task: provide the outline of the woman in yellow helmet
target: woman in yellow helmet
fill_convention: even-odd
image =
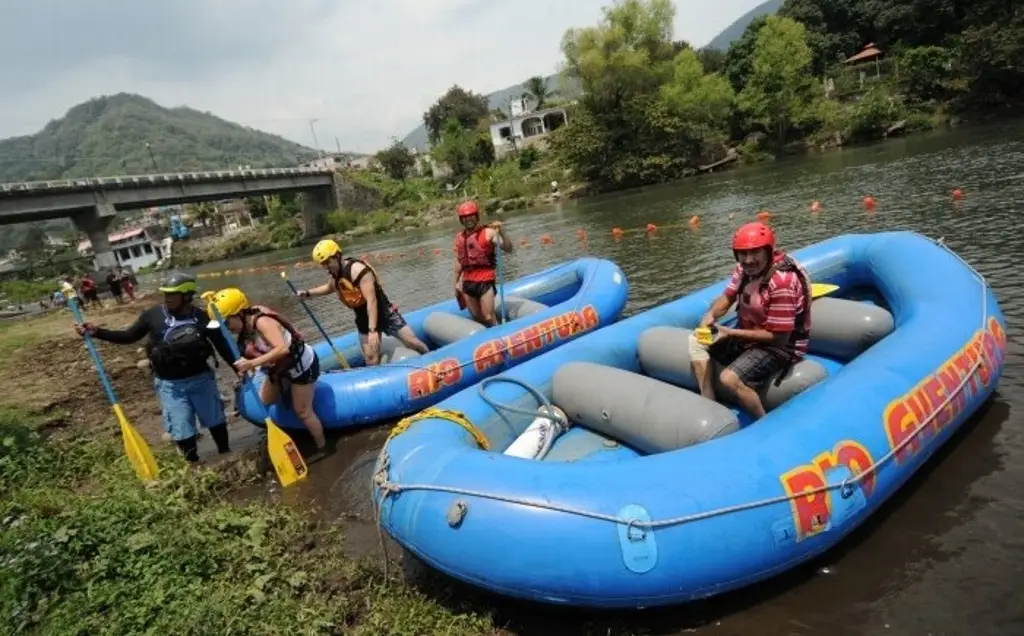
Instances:
[[[405,346],[422,354],[428,353],[429,349],[416,335],[399,312],[396,306],[390,302],[381,285],[375,270],[367,263],[359,259],[343,257],[341,248],[336,241],[325,239],[317,243],[312,252],[313,260],[325,268],[334,280],[312,289],[298,291],[298,296],[306,298],[336,293],[341,302],[354,311],[356,325],[366,366],[379,364],[380,356],[381,332],[398,338]]]
[[[261,387],[260,398],[264,405],[273,404],[284,393],[290,394],[292,408],[313,438],[319,455],[326,445],[322,424],[312,407],[316,382],[320,374],[319,362],[316,354],[290,322],[274,310],[264,306],[252,305],[241,290],[234,288],[219,290],[209,301],[221,314],[229,331],[238,335],[238,347],[242,356],[234,365],[240,376],[255,368],[262,368],[269,378]],[[210,317],[216,317],[210,307]]]

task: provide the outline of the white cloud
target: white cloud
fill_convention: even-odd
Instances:
[[[168,107],[184,104],[312,146],[308,119],[315,118],[320,147],[334,148],[336,135],[343,149],[372,152],[387,144],[391,136],[401,138],[420,123],[422,113],[453,83],[484,94],[517,83],[532,75],[553,73],[561,59],[559,44],[565,29],[596,24],[608,0],[247,0],[36,0],[5,9],[5,25],[19,25],[0,42],[0,83],[5,95],[0,104],[0,137],[32,133],[70,107],[95,95],[128,92],[143,94]],[[761,0],[677,0],[676,37],[701,46]]]

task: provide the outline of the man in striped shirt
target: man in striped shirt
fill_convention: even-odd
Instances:
[[[700,323],[700,327],[710,327],[736,303],[738,323],[735,328],[717,325],[714,343],[708,348],[708,355],[723,368],[719,376],[722,387],[731,392],[744,410],[758,418],[766,414],[757,390],[774,374],[787,369],[806,353],[811,325],[809,278],[799,265],[783,252],[776,249],[774,232],[763,223],[755,222],[741,226],[734,235],[732,245],[737,264],[722,295],[714,301]],[[705,398],[716,399],[707,361],[694,360],[693,364],[695,376]]]

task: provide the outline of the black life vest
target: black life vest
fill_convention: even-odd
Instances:
[[[189,317],[181,318],[172,315],[163,306],[164,322],[163,333],[151,342],[149,348],[149,357],[155,369],[165,369],[177,367],[187,367],[195,365],[197,361],[205,361],[214,354],[214,350],[205,333],[205,316],[195,309]]]

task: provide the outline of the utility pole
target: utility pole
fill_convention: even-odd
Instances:
[[[149,141],[145,142],[145,146],[149,154],[155,172],[159,174],[159,168],[155,159],[155,157],[150,144]]]
[[[309,124],[313,139],[316,150],[318,155],[318,157],[322,158],[322,153],[320,149],[316,134],[314,125],[318,120],[317,118],[313,118],[309,120]]]

